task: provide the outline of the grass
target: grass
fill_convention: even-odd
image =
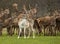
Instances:
[[[0,36],[0,44],[60,44],[60,36],[36,36],[36,38],[34,40],[31,36],[29,39],[24,39],[23,37],[19,39],[18,40],[17,35],[9,36],[6,35],[6,34],[2,34],[4,35]],[[4,31],[4,33],[5,33],[5,32]]]
[[[60,37],[58,36],[38,36],[40,37],[36,36],[36,38],[34,40],[31,36],[29,39],[24,39],[23,37],[19,39],[18,40],[17,35],[10,36],[2,35],[0,38],[0,44],[60,44]]]

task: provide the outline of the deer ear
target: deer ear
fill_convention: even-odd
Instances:
[[[38,23],[40,22],[40,19],[37,19]]]

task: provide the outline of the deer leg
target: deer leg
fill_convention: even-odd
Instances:
[[[28,38],[30,37],[30,33],[31,31],[29,27],[29,31],[27,39]]]
[[[20,37],[22,30],[20,27],[19,32],[18,39]]]
[[[35,37],[35,31],[32,26],[33,36],[34,39]]]
[[[24,28],[24,38],[26,38],[26,33],[25,35],[26,31],[26,28]]]

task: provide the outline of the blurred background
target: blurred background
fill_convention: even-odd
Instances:
[[[29,4],[31,7],[35,7],[35,5],[38,11],[37,16],[38,17],[47,15],[45,14],[51,11],[53,11],[57,9],[58,11],[60,8],[60,0],[0,0],[0,8],[10,8],[11,10],[12,6],[13,3],[17,3],[18,4],[18,8],[20,11],[25,3],[26,6],[28,10],[29,8]]]

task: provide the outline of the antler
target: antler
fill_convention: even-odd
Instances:
[[[30,3],[29,5],[29,9],[31,9]]]
[[[26,13],[27,13],[27,10],[25,5],[23,5],[23,8]]]

